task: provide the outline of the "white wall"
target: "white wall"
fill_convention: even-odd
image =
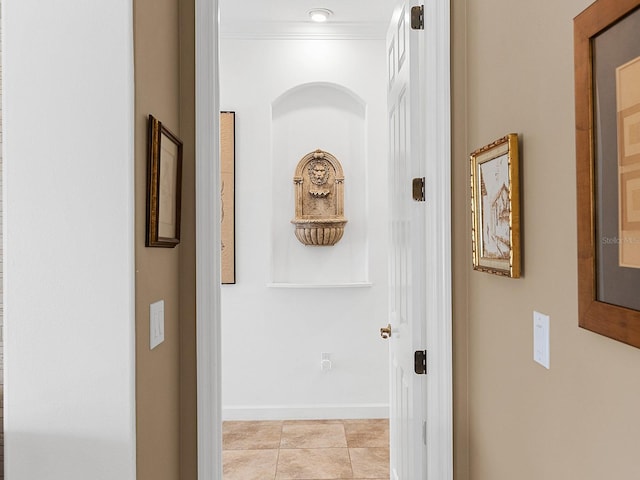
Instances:
[[[4,88],[5,261],[6,420],[6,475],[9,480],[135,479],[133,315],[133,109],[132,1],[128,0],[59,0],[51,3],[38,0],[2,0]]]
[[[388,402],[388,345],[379,337],[379,327],[387,325],[387,155],[385,39],[364,40],[279,38],[261,39],[223,38],[221,42],[221,109],[236,111],[236,285],[222,286],[223,346],[223,405],[225,418],[314,418],[387,416]],[[292,274],[292,282],[282,281],[282,269],[272,268],[274,242],[284,232],[294,239],[294,226],[288,223],[295,213],[292,198],[294,168],[302,155],[321,147],[336,155],[345,169],[345,215],[354,221],[346,224],[345,237],[334,247],[305,247],[294,243],[292,255],[307,251],[309,256],[337,254],[357,237],[363,268],[356,271],[306,282]],[[325,82],[346,90],[363,101],[365,113],[360,124],[364,133],[353,136],[363,146],[352,149],[363,157],[332,151],[321,121],[310,121],[307,126],[308,146],[302,145],[303,128],[291,132],[291,141],[300,152],[291,158],[274,158],[274,153],[288,150],[281,145],[286,122],[272,122],[272,104],[289,90],[314,82]],[[320,371],[320,352],[331,352],[334,368],[329,372]],[[272,284],[291,283],[301,288],[283,288]],[[283,205],[287,212],[273,211],[274,205]],[[307,283],[334,285],[322,288]],[[354,170],[365,175],[348,175]]]

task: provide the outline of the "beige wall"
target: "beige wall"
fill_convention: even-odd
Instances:
[[[470,255],[468,229],[467,200],[465,175],[466,169],[466,71],[466,2],[452,1],[452,33],[451,37],[452,65],[451,75],[452,81],[452,167],[453,185],[452,208],[453,214],[452,229],[453,243],[452,247],[453,257],[453,382],[454,460],[454,480],[469,480],[469,451],[468,392],[468,284]]]
[[[197,437],[196,326],[196,306],[195,205],[195,0],[179,0],[180,56],[180,134],[184,144],[183,182],[184,188],[182,194],[182,222],[185,227],[181,234],[180,293],[180,427],[181,431],[180,454],[180,480],[197,480]]]
[[[137,479],[170,480],[195,478],[195,449],[189,447],[195,446],[195,271],[194,180],[193,65],[193,0],[134,0],[135,87],[136,263],[136,377]],[[181,243],[175,249],[144,247],[145,231],[147,139],[147,114],[152,114],[184,141],[183,164],[183,193]],[[165,341],[153,350],[149,349],[149,304],[159,300],[165,301]],[[187,451],[181,455],[181,448]]]
[[[637,452],[640,441],[640,350],[581,329],[577,325],[575,158],[572,18],[589,5],[590,0],[524,2],[509,0],[469,0],[453,3],[454,224],[456,424],[457,479],[490,480],[640,479],[640,463]],[[522,143],[524,276],[520,279],[508,279],[471,271],[468,166],[468,153],[512,131],[521,134]],[[532,313],[535,309],[551,316],[551,367],[549,371],[532,361]]]

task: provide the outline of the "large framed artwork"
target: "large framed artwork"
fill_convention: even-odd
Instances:
[[[235,112],[220,112],[220,149],[221,181],[221,284],[236,284],[235,263]]]
[[[521,270],[520,247],[520,215],[518,134],[509,134],[471,153],[471,189],[473,268],[479,271],[515,278],[519,278]]]
[[[172,248],[179,244],[180,240],[182,161],[183,146],[182,141],[153,116],[149,114],[148,121],[148,153],[147,176],[146,227],[145,246],[150,247],[159,247]]]
[[[584,328],[640,348],[640,0],[598,0],[574,19],[577,203],[578,239],[578,283],[579,325]]]

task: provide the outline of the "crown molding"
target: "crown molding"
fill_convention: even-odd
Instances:
[[[286,22],[240,23],[222,22],[220,26],[220,39],[253,39],[290,40],[384,40],[386,36],[387,24],[382,22],[356,23],[352,22],[335,22],[323,24],[314,24],[307,22]]]

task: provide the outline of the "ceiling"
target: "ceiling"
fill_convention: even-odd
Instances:
[[[361,35],[367,31],[367,35],[383,36],[389,23],[396,0],[250,0],[246,1],[234,0],[219,0],[221,35],[278,35],[305,34],[316,35],[342,33]],[[326,23],[320,24],[311,21],[307,12],[314,8],[323,8],[331,10],[333,14]]]

